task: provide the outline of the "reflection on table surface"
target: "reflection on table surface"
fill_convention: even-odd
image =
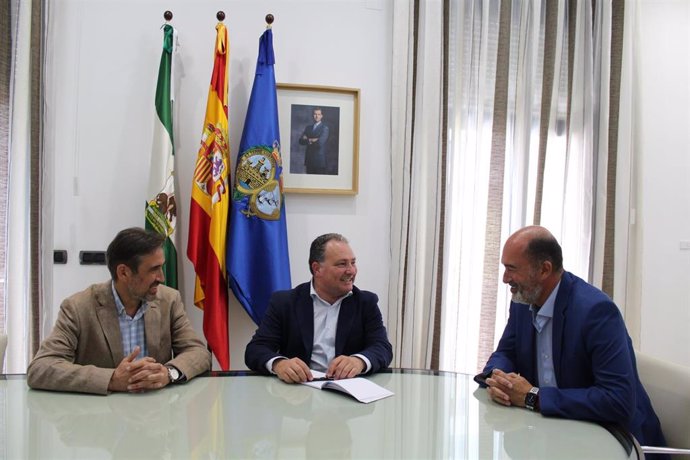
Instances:
[[[373,375],[370,379],[394,392],[395,396],[364,405],[341,393],[282,383],[277,378],[260,376],[200,377],[188,383],[145,394],[115,394],[99,396],[29,390],[23,376],[0,379],[0,458],[17,459],[51,458],[93,459],[248,458],[252,459],[295,458],[335,459],[342,458],[382,458],[557,459],[599,459],[636,458],[636,450],[628,452],[608,430],[596,424],[543,417],[523,409],[503,407],[488,401],[486,391],[478,389],[471,377],[463,374],[405,371]]]

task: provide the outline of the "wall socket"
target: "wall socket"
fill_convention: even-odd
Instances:
[[[79,251],[79,260],[81,265],[106,265],[106,258],[105,251]]]

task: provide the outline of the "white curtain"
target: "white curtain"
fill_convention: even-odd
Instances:
[[[641,257],[635,255],[642,254],[641,247],[642,243],[641,226],[636,224],[634,209],[639,206],[639,198],[636,192],[639,181],[637,173],[638,156],[633,153],[640,149],[635,143],[635,138],[639,139],[640,133],[636,128],[638,108],[634,95],[640,91],[635,78],[636,74],[638,41],[642,39],[638,30],[638,1],[634,0],[625,3],[624,20],[625,26],[622,51],[621,88],[617,170],[616,183],[616,197],[615,224],[616,225],[614,283],[613,299],[623,312],[627,328],[635,345],[640,347],[641,317],[641,283],[634,281],[642,279]]]
[[[449,62],[449,117],[448,182],[446,200],[446,221],[443,284],[443,308],[440,369],[467,371],[474,369],[478,350],[482,292],[483,266],[487,217],[494,102],[500,9],[500,2],[451,1],[450,11]]]
[[[438,276],[440,222],[442,210],[442,116],[443,2],[438,0],[400,1],[394,2],[392,83],[391,96],[391,265],[387,316],[388,332],[394,351],[394,367],[429,368],[431,363]]]
[[[37,271],[32,270],[31,226],[36,224],[32,211],[32,187],[38,186],[32,179],[32,172],[39,169],[32,151],[37,152],[37,121],[39,116],[35,113],[36,81],[37,76],[32,68],[36,43],[32,41],[32,27],[39,27],[40,2],[12,0],[10,4],[10,33],[11,53],[10,57],[8,147],[7,194],[6,236],[4,251],[5,263],[5,294],[3,300],[8,338],[5,373],[24,373],[30,360],[32,344],[36,333],[32,325],[32,310],[35,300],[32,294],[32,282],[37,282]]]
[[[549,228],[563,246],[565,268],[586,279],[601,282],[606,228],[607,183],[609,148],[609,97],[612,0],[596,2],[593,10],[591,1],[471,0],[450,0],[448,181],[447,185],[440,369],[474,373],[484,364],[505,326],[509,293],[501,281],[500,251],[507,237],[520,227],[536,223]]]

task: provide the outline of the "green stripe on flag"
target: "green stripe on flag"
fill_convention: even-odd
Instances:
[[[167,236],[163,247],[166,262],[163,268],[166,280],[165,284],[176,289],[178,284],[177,271],[177,252],[174,244],[177,208],[175,194],[174,161],[174,145],[172,111],[172,73],[175,32],[172,26],[165,24],[164,29],[163,50],[161,56],[155,96],[156,117],[154,122],[153,143],[151,159],[149,186],[145,210],[145,227]]]

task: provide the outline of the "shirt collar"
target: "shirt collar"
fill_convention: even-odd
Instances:
[[[124,305],[116,289],[113,281],[111,281],[111,289],[114,297],[117,310],[119,316],[127,315],[125,309]],[[148,304],[146,301],[142,301],[139,308],[135,314],[135,318],[144,314],[148,308]]]
[[[337,304],[343,300],[344,299],[354,294],[353,293],[352,291],[351,291],[339,298],[332,304],[331,304],[320,297],[316,291],[314,287],[314,283],[313,278],[310,284],[310,294],[312,298],[312,299],[317,298],[322,302],[326,304],[327,305],[333,305]]]
[[[545,302],[541,307],[537,309],[534,305],[530,305],[530,311],[534,314],[536,311],[536,315],[545,317],[552,318],[555,306],[555,302],[556,298],[560,285],[560,280]]]

